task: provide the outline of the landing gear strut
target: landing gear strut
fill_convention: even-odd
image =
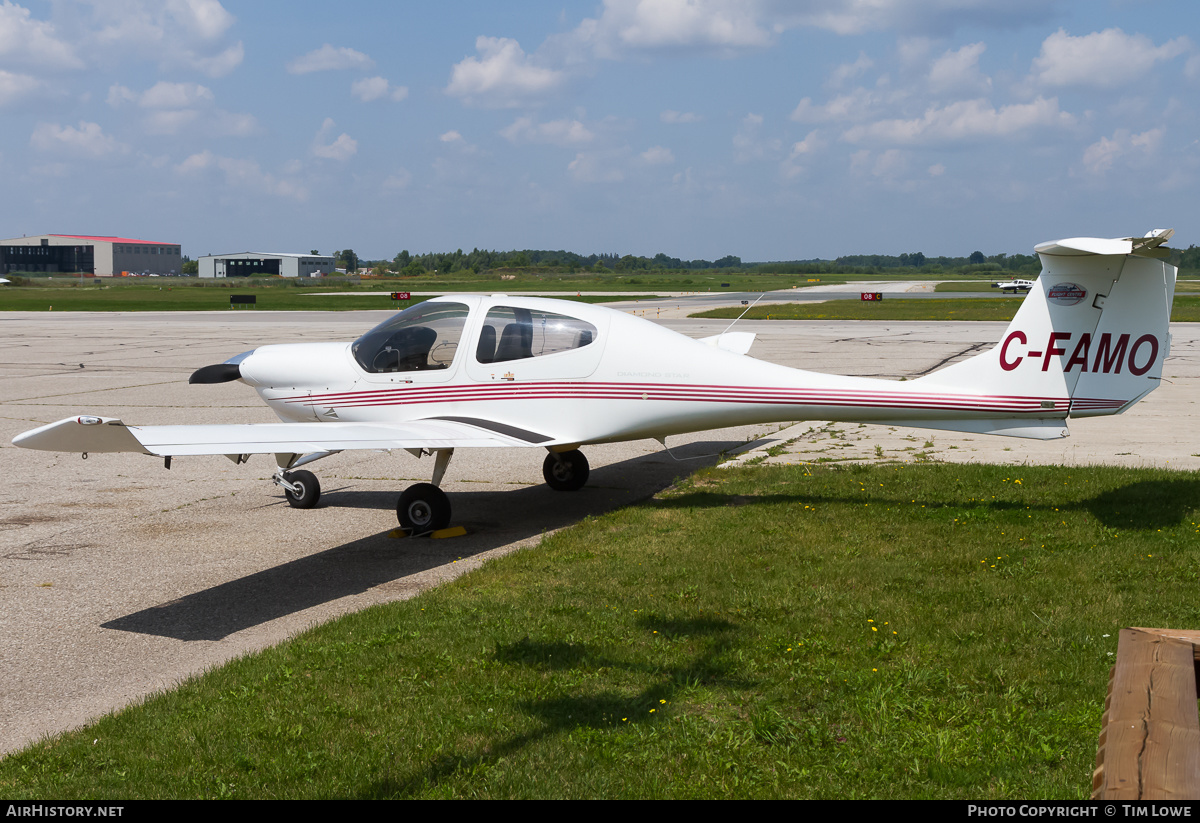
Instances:
[[[584,454],[577,449],[559,454],[553,453],[548,454],[543,466],[543,474],[548,486],[557,491],[572,491],[580,489],[586,484],[589,474],[589,464]]]

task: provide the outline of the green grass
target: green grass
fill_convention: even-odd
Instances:
[[[876,302],[853,300],[833,300],[820,303],[790,303],[753,306],[743,319],[802,320],[896,320],[929,321],[955,320],[966,321],[1007,321],[1013,318],[1024,297],[998,297],[990,299],[895,299]],[[1171,322],[1200,322],[1200,296],[1175,295],[1171,317]],[[740,307],[729,307],[688,315],[694,318],[711,318],[730,319],[738,317],[745,310]]]
[[[1199,476],[1165,471],[906,464],[709,470],[642,505],[591,519],[415,599],[347,616],[263,653],[247,657],[81,730],[0,760],[0,796],[23,798],[250,797],[688,797],[1087,798],[1111,657],[1121,626],[1200,626],[1197,568]]]
[[[378,292],[410,290],[410,286],[385,283],[351,289],[345,287],[322,289],[311,287],[289,287],[285,282],[253,280],[232,285],[196,285],[194,279],[191,284],[155,285],[136,284],[72,287],[68,285],[11,287],[0,288],[0,311],[302,311],[399,310],[429,298],[424,296],[405,302],[394,301],[388,294],[355,294],[363,289]],[[256,296],[256,305],[230,308],[230,294],[252,294]],[[562,294],[553,296],[580,302],[607,302],[614,298]],[[494,283],[485,288],[488,293],[501,291]],[[322,291],[341,292],[336,294],[318,294]],[[656,295],[645,295],[644,300]]]

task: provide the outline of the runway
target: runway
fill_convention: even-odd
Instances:
[[[0,435],[7,487],[0,500],[0,650],[0,753],[74,726],[247,652],[268,646],[339,614],[414,594],[588,516],[641,499],[776,426],[747,427],[669,439],[674,458],[652,441],[585,448],[594,470],[588,487],[576,493],[555,493],[542,484],[540,449],[459,451],[443,483],[468,537],[445,540],[393,540],[396,495],[404,486],[429,480],[433,463],[402,453],[344,453],[312,466],[325,492],[317,509],[292,510],[269,480],[274,461],[258,456],[242,467],[220,457],[176,459],[168,472],[160,460],[140,455],[67,455],[16,449],[9,441],[21,431],[77,413],[103,414],[134,423],[274,422],[274,415],[241,383],[191,387],[186,378],[195,369],[265,343],[354,339],[390,312],[5,314],[0,317]],[[1177,324],[1164,386],[1124,417],[1078,421],[1069,440],[1049,443],[868,427],[837,436],[871,460],[876,442],[909,449],[911,436],[933,439],[937,458],[1165,466],[1200,469],[1200,445],[1190,441],[1197,401],[1199,328]],[[760,358],[811,370],[896,378],[922,374],[997,341],[1004,323],[812,322],[760,321],[738,325],[761,335],[750,353]],[[785,433],[791,461],[816,460],[822,420]],[[673,319],[663,323],[696,338],[720,332],[728,322]]]

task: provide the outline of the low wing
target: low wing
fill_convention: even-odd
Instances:
[[[554,440],[551,436],[484,419],[463,417],[439,417],[399,424],[375,423],[297,423],[153,426],[128,426],[118,419],[84,416],[65,419],[18,435],[12,444],[26,448],[63,452],[135,452],[167,457],[173,456],[327,452],[360,449],[449,449],[463,447],[523,447],[548,445]]]

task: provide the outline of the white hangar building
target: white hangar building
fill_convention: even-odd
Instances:
[[[254,274],[280,275],[286,277],[311,277],[334,272],[335,262],[333,256],[322,256],[286,253],[243,252],[230,254],[202,256],[198,258],[198,273],[201,278],[215,278],[247,276]]]
[[[135,274],[149,273],[163,275],[180,274],[182,265],[181,248],[179,244],[109,236],[94,236],[46,234],[0,240],[0,274],[21,273],[47,274],[56,273],[89,274],[99,276],[110,276],[124,272]]]

